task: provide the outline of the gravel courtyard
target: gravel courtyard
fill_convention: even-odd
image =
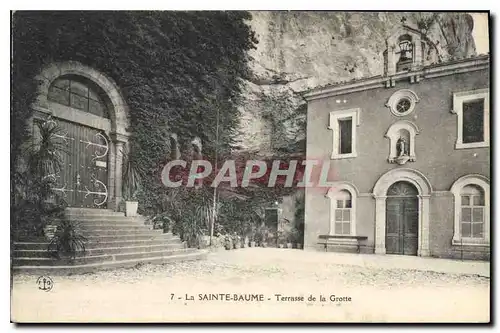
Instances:
[[[464,322],[489,322],[489,305],[490,283],[489,275],[446,273],[408,269],[412,262],[408,258],[402,269],[393,267],[378,256],[366,256],[302,251],[293,249],[247,248],[236,250],[210,253],[207,260],[163,265],[139,265],[134,268],[71,276],[51,276],[55,284],[50,292],[38,291],[37,275],[16,274],[13,279],[11,317],[13,321],[120,322],[186,322],[255,321],[390,322],[406,321],[419,322],[453,321]],[[459,267],[475,269],[475,264],[458,262]],[[439,261],[435,266],[445,268],[448,261]],[[488,264],[479,263],[484,272]]]

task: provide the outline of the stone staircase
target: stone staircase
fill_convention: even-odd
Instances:
[[[160,264],[177,261],[204,259],[207,255],[206,251],[186,247],[179,237],[169,233],[164,233],[160,230],[153,230],[151,226],[145,225],[143,216],[127,217],[122,213],[109,210],[83,209],[72,208],[67,211],[68,218],[77,224],[83,236],[87,239],[85,253],[77,255],[75,259],[56,259],[48,250],[49,240],[45,238],[24,240],[14,243],[14,249],[12,255],[13,271],[18,272],[31,272],[53,274],[78,274],[114,268],[132,267],[140,263],[147,263]]]

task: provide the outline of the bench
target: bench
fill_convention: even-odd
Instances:
[[[360,253],[360,246],[361,246],[360,242],[363,241],[367,240],[367,236],[362,236],[340,235],[321,235],[319,236],[320,242],[317,243],[323,245],[324,245],[325,251],[326,253],[328,250],[328,245],[338,245],[336,246],[351,245],[344,242],[340,242],[340,240],[354,240],[356,241],[357,253]]]

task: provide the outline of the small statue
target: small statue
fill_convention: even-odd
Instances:
[[[400,137],[397,142],[397,147],[398,157],[402,157],[407,155],[407,145],[406,140],[402,137]]]

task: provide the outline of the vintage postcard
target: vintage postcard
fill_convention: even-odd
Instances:
[[[11,321],[16,323],[117,322],[203,323],[208,322],[423,323],[490,323],[491,194],[490,169],[491,126],[489,12],[229,11],[12,11],[11,24]]]

